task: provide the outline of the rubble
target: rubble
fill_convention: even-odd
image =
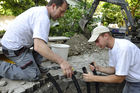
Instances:
[[[88,39],[82,34],[75,34],[74,36],[69,39],[66,43],[66,44],[70,45],[69,56],[76,56],[86,54],[90,54],[94,52],[99,52],[103,49],[101,49],[96,46],[95,45],[94,41],[93,43],[88,43]]]
[[[7,85],[7,82],[5,81],[0,81],[0,87],[3,87]]]

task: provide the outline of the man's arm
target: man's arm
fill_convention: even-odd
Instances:
[[[108,74],[114,74],[115,72],[115,68],[113,67],[103,67],[99,66],[99,70],[98,71]]]
[[[86,74],[83,74],[83,79],[88,82],[98,82],[111,83],[122,83],[124,81],[125,77],[125,76],[111,75],[105,76],[101,76],[93,75],[90,73]]]
[[[34,50],[44,57],[54,62],[58,63],[61,67],[65,75],[66,73],[67,77],[71,77],[73,72],[72,73],[72,68],[68,63],[67,61],[66,61],[61,57],[54,53],[53,52],[43,40],[36,38],[34,40]]]
[[[90,65],[90,69],[93,71],[95,69],[100,72],[102,72],[108,74],[114,74],[115,72],[115,68],[113,67],[104,67],[96,65],[95,61],[94,63],[94,66]]]

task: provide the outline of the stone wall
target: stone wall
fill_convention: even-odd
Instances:
[[[104,83],[99,83],[99,93],[121,93],[124,85],[124,81],[122,84],[114,84],[116,83],[112,84]],[[62,78],[60,79],[61,78],[57,79],[57,82],[60,86],[63,92],[64,93],[78,93],[74,84],[72,80],[70,79]],[[53,83],[48,82],[50,83],[47,83],[44,85],[39,89],[33,92],[36,93],[57,93],[56,88],[51,84]],[[87,93],[87,89],[86,84],[81,78],[81,74],[80,74],[76,75],[76,76],[81,89],[82,93]],[[94,83],[90,83],[91,91],[91,93],[96,93],[95,83],[93,82]]]

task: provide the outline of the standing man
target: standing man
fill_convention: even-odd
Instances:
[[[0,76],[11,79],[21,80],[34,81],[38,80],[41,75],[40,68],[40,55],[50,60],[59,64],[65,75],[67,75],[67,77],[71,77],[73,73],[72,68],[67,61],[62,58],[56,54],[52,52],[52,51],[47,44],[50,27],[50,19],[51,17],[54,21],[55,20],[63,16],[65,12],[68,7],[66,0],[50,0],[50,1],[47,6],[38,7],[34,7],[29,9],[18,16],[16,18],[9,26],[6,32],[3,37],[1,42],[4,55],[8,57],[8,58],[16,63],[17,64],[12,64],[5,62],[1,63],[0,68]],[[33,51],[30,50],[30,46],[31,48],[33,44]]]
[[[124,39],[120,39],[114,38],[112,37],[110,32],[108,28],[103,26],[99,26],[94,29],[91,38],[87,41],[90,42],[95,42],[97,47],[104,48],[106,47],[109,48],[109,67],[105,67],[97,66],[94,62],[95,67],[90,65],[90,69],[92,70],[96,69],[96,70],[104,73],[111,74],[106,76],[101,76],[93,75],[89,73],[87,74],[83,74],[83,77],[85,81],[90,82],[97,82],[114,83],[122,83],[125,79],[126,81],[126,82],[125,86],[123,90],[123,93],[140,93],[140,49],[134,44],[129,41]]]

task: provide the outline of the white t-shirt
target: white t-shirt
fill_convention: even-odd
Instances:
[[[115,67],[115,75],[124,76],[126,76],[126,80],[130,82],[140,82],[140,49],[134,44],[127,40],[123,39],[115,39],[115,42],[113,48],[109,50],[109,64],[110,66]]]
[[[38,38],[44,40],[46,42],[48,42],[48,38],[50,27],[50,21],[48,12],[46,7],[44,6],[40,6],[42,7],[34,7],[29,9],[21,14],[15,18],[15,19],[8,27],[8,28],[1,41],[2,45],[9,49],[13,50],[17,50],[23,47],[23,46],[30,47],[33,45],[33,40],[34,38]]]

